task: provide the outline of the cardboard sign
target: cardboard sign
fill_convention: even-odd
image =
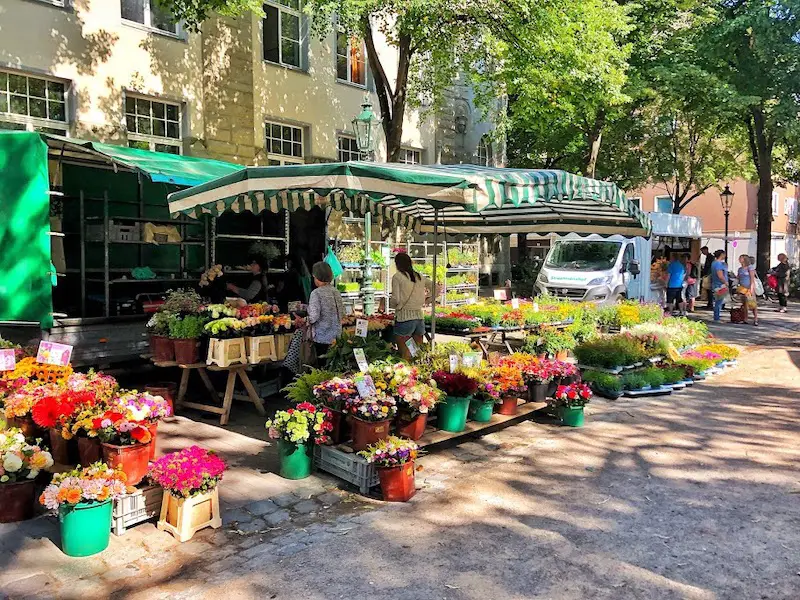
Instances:
[[[520,305],[519,300],[518,298],[513,298],[511,301],[511,303],[512,309],[516,310],[519,309]]]
[[[416,343],[413,338],[411,338],[406,341],[406,345],[412,357],[414,357],[418,354],[419,350],[419,349]]]
[[[375,396],[377,392],[373,379],[368,375],[364,375],[362,376],[358,376],[355,380],[355,384],[358,392],[362,399],[370,398]]]
[[[298,301],[293,301],[288,303],[288,313],[292,313],[300,311],[302,306],[302,302]]]
[[[353,315],[354,309],[353,311],[353,306],[348,304],[349,305],[345,305],[345,313],[348,317],[349,316]]]
[[[450,373],[455,373],[458,368],[459,364],[459,356],[456,354],[449,354],[449,361]]]
[[[73,346],[46,341],[41,341],[38,349],[36,361],[43,364],[49,364],[61,366],[66,366],[70,364],[71,355],[73,350]]]
[[[494,299],[499,300],[507,300],[508,296],[507,289],[503,288],[501,289],[496,289],[493,291]]]
[[[475,368],[480,367],[482,358],[482,354],[479,352],[469,352],[463,354],[461,362],[464,367],[469,368]]]
[[[368,363],[366,359],[365,352],[362,348],[354,348],[353,352],[359,368],[362,373],[366,373],[368,369]]]
[[[356,322],[355,335],[366,339],[368,332],[369,321],[365,319],[357,319]]]
[[[16,366],[15,349],[0,349],[0,371],[13,371]]]

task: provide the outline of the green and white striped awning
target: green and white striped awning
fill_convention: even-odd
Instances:
[[[367,211],[418,231],[431,231],[437,214],[445,231],[455,233],[492,233],[569,232],[649,234],[650,225],[648,217],[625,198],[623,192],[612,183],[598,181],[555,170],[524,170],[481,167],[472,165],[405,165],[393,163],[348,162],[278,167],[252,167],[168,196],[170,212],[198,218],[203,214],[217,215],[226,210],[260,212],[328,205],[338,209],[362,213]]]

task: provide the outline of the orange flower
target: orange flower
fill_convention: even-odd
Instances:
[[[66,501],[71,504],[78,504],[81,500],[82,494],[80,488],[71,488],[67,490],[66,497]]]
[[[111,492],[107,486],[104,486],[101,491],[98,495],[97,500],[101,502],[106,500]]]

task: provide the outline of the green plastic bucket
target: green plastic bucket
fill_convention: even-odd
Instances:
[[[96,554],[106,549],[109,543],[112,520],[112,511],[113,505],[111,499],[103,502],[81,502],[75,505],[60,505],[59,510],[59,518],[62,550],[66,555],[74,557],[84,557]]]
[[[446,400],[438,406],[437,410],[438,416],[438,427],[442,430],[452,432],[460,432],[465,429],[469,406],[472,397],[455,397],[447,396]]]
[[[296,480],[305,478],[311,475],[312,458],[308,444],[298,444],[281,439],[278,440],[278,448],[280,460],[280,475],[287,479]]]
[[[471,399],[469,407],[469,418],[477,422],[481,422],[485,423],[490,421],[493,413],[494,404],[494,400]]]
[[[584,424],[584,408],[580,406],[578,407],[562,407],[561,412],[561,418],[563,425],[574,427],[582,427]]]

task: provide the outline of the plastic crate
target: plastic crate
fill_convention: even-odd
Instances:
[[[137,524],[155,518],[159,518],[163,496],[163,489],[159,486],[147,485],[138,488],[132,493],[123,495],[114,502],[112,521],[112,530],[115,535],[120,536],[124,534],[127,529]]]
[[[122,224],[111,219],[109,222],[109,241],[141,241],[141,224]],[[85,234],[88,241],[103,241],[104,237],[103,227],[102,223],[93,223],[86,226]]]
[[[367,494],[372,487],[379,485],[379,479],[375,467],[354,453],[347,453],[330,446],[314,446],[314,463],[316,468],[336,476],[358,487],[361,494]]]

